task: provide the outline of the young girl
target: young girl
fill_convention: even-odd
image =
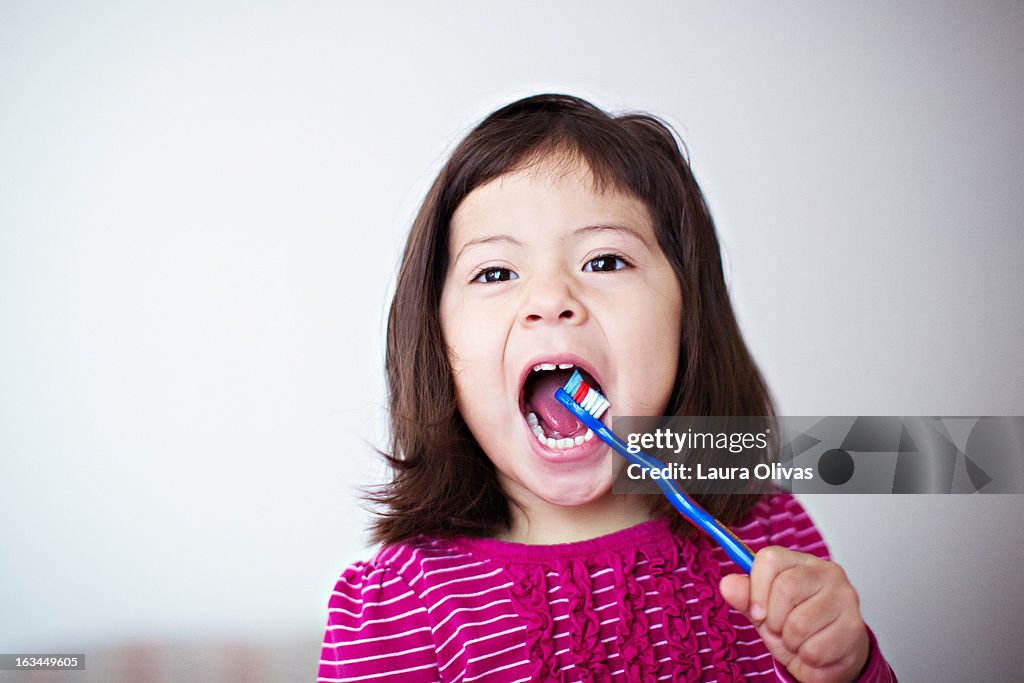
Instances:
[[[671,128],[650,115],[610,116],[584,100],[564,95],[542,95],[519,100],[491,114],[460,143],[428,193],[409,236],[388,323],[386,366],[391,399],[393,481],[373,497],[384,509],[373,528],[382,549],[345,570],[332,593],[319,673],[319,681],[791,681],[895,681],[859,611],[857,595],[798,501],[786,494],[704,496],[697,499],[757,553],[749,578],[719,548],[687,523],[661,496],[611,493],[611,483],[626,463],[555,402],[553,393],[577,367],[610,399],[609,415],[773,415],[769,394],[740,336],[727,294],[713,222]]]

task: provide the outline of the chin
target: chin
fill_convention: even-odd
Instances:
[[[578,479],[568,482],[565,486],[555,487],[549,486],[530,489],[537,497],[549,504],[564,507],[576,507],[593,503],[603,498],[611,492],[611,481],[602,475],[602,481],[585,484],[580,483]]]

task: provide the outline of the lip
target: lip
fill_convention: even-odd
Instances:
[[[609,448],[601,439],[596,436],[580,445],[562,449],[550,449],[540,443],[523,418],[522,423],[525,436],[530,443],[531,448],[536,455],[547,463],[558,465],[577,463],[603,458]]]

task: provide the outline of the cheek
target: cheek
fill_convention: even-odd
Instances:
[[[629,387],[625,397],[631,405],[621,407],[639,415],[662,414],[674,388],[681,337],[681,298],[677,290],[670,286],[649,288],[633,301],[633,305],[622,310],[622,322],[618,348],[625,359]]]
[[[681,297],[676,289],[664,285],[660,287],[648,286],[639,291],[624,304],[619,307],[619,315],[624,327],[630,329],[629,341],[637,350],[644,350],[650,353],[671,348],[674,357],[678,350],[680,341],[681,309]]]
[[[454,377],[458,407],[464,418],[471,427],[492,418],[489,414],[495,402],[488,399],[495,384],[495,373],[500,371],[500,364],[495,360],[502,357],[500,344],[495,335],[488,332],[491,328],[481,317],[480,313],[458,301],[449,301],[442,298],[441,325],[449,361]]]
[[[461,297],[458,292],[449,296],[442,295],[440,311],[442,334],[454,369],[472,375],[500,371],[509,325],[512,318],[507,302],[479,297]]]
[[[439,316],[443,342],[455,385],[457,405],[464,418],[468,418],[464,410],[468,376],[472,373],[471,363],[467,365],[466,358],[472,354],[468,352],[465,336],[466,330],[462,323],[465,318],[462,302],[449,293],[447,284],[442,294],[439,310]]]
[[[443,338],[451,354],[463,359],[470,359],[478,356],[488,343],[487,330],[491,329],[492,315],[489,308],[473,298],[462,296],[457,292],[452,294],[442,293],[439,314]]]
[[[449,360],[457,379],[471,369],[471,359],[477,355],[472,325],[466,324],[471,318],[471,311],[466,311],[465,301],[455,295],[442,294],[440,312],[440,319],[442,334]]]
[[[663,414],[673,390],[677,371],[678,359],[678,344],[663,343],[647,345],[635,348],[629,362],[626,395],[628,405],[624,404],[616,414],[653,415]]]
[[[496,366],[495,359],[501,357],[500,347],[484,327],[471,324],[466,324],[453,329],[445,337],[449,360],[457,378],[461,377],[466,383],[478,381],[494,371]]]

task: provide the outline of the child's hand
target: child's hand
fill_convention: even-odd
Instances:
[[[801,683],[847,682],[854,680],[865,667],[869,650],[869,635],[860,613],[857,593],[839,564],[777,546],[769,546],[756,553],[750,577],[736,573],[722,578],[720,585],[721,593],[728,603],[750,619],[770,652]]]

